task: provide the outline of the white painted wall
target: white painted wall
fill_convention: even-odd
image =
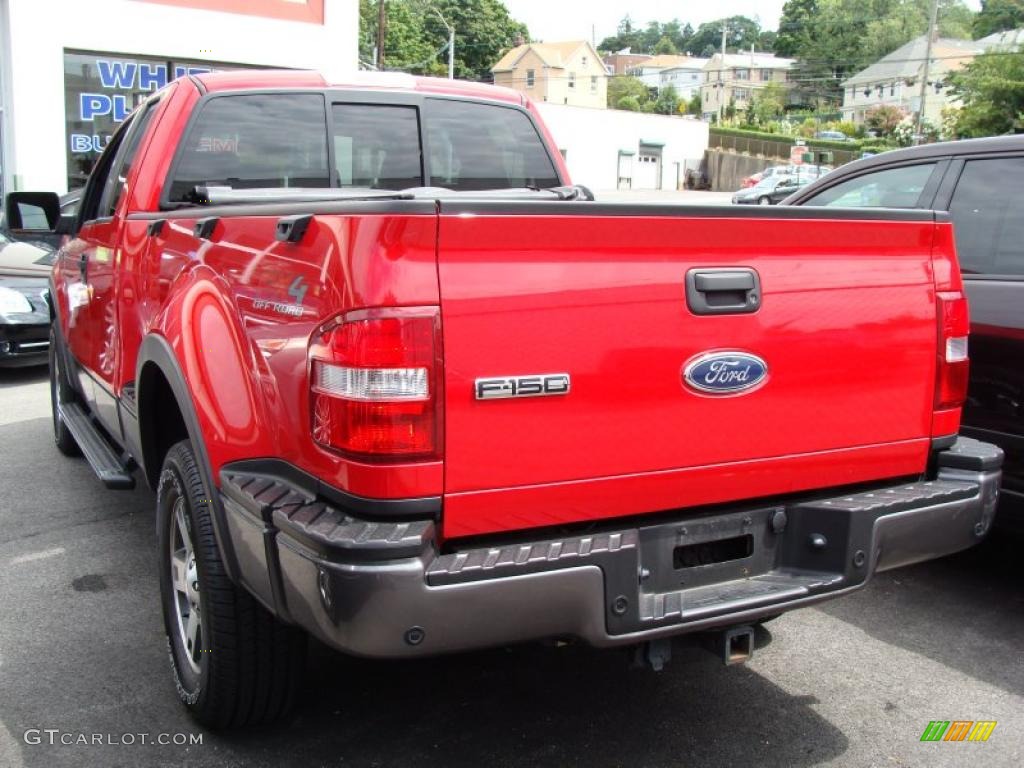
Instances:
[[[5,100],[8,147],[6,173],[10,189],[64,191],[67,183],[63,62],[64,49],[181,59],[320,70],[329,79],[353,72],[358,66],[358,0],[325,0],[324,25],[218,12],[129,0],[0,0],[0,17],[6,16],[9,45],[0,50],[0,69],[9,79]]]
[[[639,156],[640,141],[662,143],[662,190],[673,190],[676,184],[676,163],[679,163],[679,182],[683,182],[686,168],[697,168],[708,146],[708,124],[700,120],[607,109],[605,110],[541,103],[539,107],[542,117],[549,128],[559,149],[565,151],[572,182],[583,184],[594,190],[613,190],[617,188],[619,150],[632,152]],[[634,167],[634,188],[636,188],[636,171]]]

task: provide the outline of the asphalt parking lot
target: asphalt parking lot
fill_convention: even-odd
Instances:
[[[850,597],[787,615],[770,624],[773,641],[744,666],[724,668],[703,651],[678,655],[662,674],[629,667],[624,654],[573,647],[521,647],[413,663],[375,663],[346,659],[314,645],[307,664],[305,694],[291,723],[272,729],[221,736],[206,732],[189,721],[174,696],[159,615],[154,560],[153,497],[147,489],[117,493],[102,488],[83,461],[63,459],[52,444],[45,371],[0,371],[0,767],[158,765],[223,766],[714,766],[756,764],[762,766],[1019,766],[1024,764],[1024,589],[1019,540],[1000,537],[954,557],[879,576],[864,590]],[[998,720],[987,743],[920,743],[919,738],[930,720]],[[143,745],[141,734],[154,741],[161,733],[203,736],[201,745]],[[60,735],[101,734],[104,741],[136,743],[59,745]],[[58,730],[51,747],[45,729]]]

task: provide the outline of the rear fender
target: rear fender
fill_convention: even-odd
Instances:
[[[137,398],[140,416],[147,407],[147,398],[154,395],[143,372],[146,364],[155,364],[170,386],[198,460],[205,487],[212,493],[211,504],[219,547],[230,576],[234,579],[238,572],[237,560],[231,544],[216,480],[220,465],[241,455],[250,456],[273,452],[254,381],[259,370],[257,362],[251,358],[245,338],[237,324],[238,313],[221,288],[220,282],[208,268],[199,267],[181,274],[172,287],[169,300],[140,347],[136,368]],[[151,482],[159,474],[160,466],[150,466],[143,460],[144,469]],[[140,435],[140,445],[147,445],[145,435]]]

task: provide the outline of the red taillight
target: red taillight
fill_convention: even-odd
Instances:
[[[969,372],[968,349],[969,320],[967,300],[961,292],[937,292],[939,330],[935,398],[935,406],[937,410],[961,407],[966,399]]]
[[[440,316],[437,307],[360,310],[349,313],[325,325],[314,338],[310,353],[312,360],[310,374],[313,437],[319,443],[330,448],[368,458],[437,458],[440,454],[441,399],[440,394]]]

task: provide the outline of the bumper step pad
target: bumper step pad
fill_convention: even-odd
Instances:
[[[432,585],[449,584],[488,578],[498,578],[598,562],[605,555],[636,549],[638,540],[637,531],[629,531],[592,535],[527,544],[518,544],[494,548],[469,550],[437,557],[427,570],[428,583]]]
[[[434,525],[432,521],[424,520],[394,522],[361,520],[332,505],[317,500],[284,481],[269,476],[224,471],[221,476],[221,491],[253,515],[270,524],[328,560],[339,559],[359,562],[397,559],[418,556],[434,540]]]
[[[852,513],[891,514],[921,507],[973,498],[978,492],[978,483],[943,480],[936,480],[908,484],[903,486],[853,494],[824,500],[807,502],[795,505],[794,509],[837,509]]]

